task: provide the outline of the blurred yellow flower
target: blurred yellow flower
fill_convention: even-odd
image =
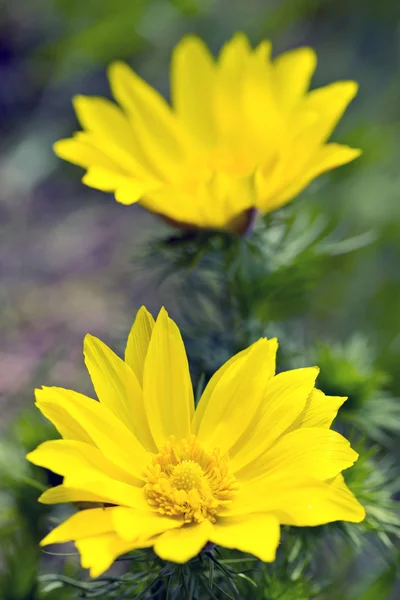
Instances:
[[[82,180],[86,185],[114,194],[118,202],[129,204],[139,201],[145,208],[179,224],[198,227],[244,229],[247,215],[254,208],[262,212],[270,212],[286,204],[320,174],[355,159],[361,151],[335,143],[326,143],[347,106],[358,90],[354,81],[340,81],[309,92],[309,84],[316,65],[316,54],[311,48],[298,48],[271,59],[271,44],[265,40],[253,50],[244,34],[236,34],[222,49],[216,62],[201,40],[194,36],[185,37],[174,50],[171,71],[172,109],[159,94],[125,64],[117,61],[110,66],[109,77],[112,92],[120,107],[105,98],[80,96],[74,97],[74,107],[83,130],[55,144],[55,151],[60,157],[88,169]]]
[[[45,491],[39,500],[44,503],[82,502],[101,503],[100,508],[89,508],[75,514],[48,534],[41,545],[74,541],[81,555],[82,564],[95,578],[105,571],[119,555],[136,548],[151,547],[162,559],[182,563],[197,555],[208,542],[251,553],[264,561],[273,561],[280,538],[279,524],[312,526],[338,520],[358,522],[364,518],[364,510],[344,483],[341,471],[351,466],[358,457],[346,439],[329,428],[344,398],[326,396],[313,387],[319,370],[313,367],[275,374],[276,339],[261,339],[232,358],[218,370],[207,385],[196,409],[185,349],[177,326],[162,308],[156,322],[143,306],[138,314],[129,336],[123,361],[96,337],[87,336],[84,345],[85,359],[99,402],[67,389],[45,388],[36,392],[37,406],[56,427],[64,439],[45,442],[28,455],[28,459],[63,476],[63,484]]]

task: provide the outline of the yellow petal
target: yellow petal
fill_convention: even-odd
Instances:
[[[73,391],[60,388],[44,388],[37,391],[38,407],[41,408],[42,403],[61,406],[66,410],[71,418],[80,423],[81,427],[85,430],[104,455],[112,462],[138,479],[143,479],[143,472],[149,460],[149,455],[128,428],[104,405]]]
[[[93,440],[76,420],[72,418],[65,408],[60,404],[44,401],[43,398],[48,397],[43,395],[43,390],[39,389],[35,389],[36,405],[45,417],[53,424],[64,439],[76,440],[90,444],[94,444]]]
[[[113,513],[113,521],[114,527],[118,535],[123,539],[127,541],[133,541],[138,542],[144,539],[149,539],[156,535],[168,530],[178,528],[183,525],[183,521],[171,517],[167,517],[153,511],[143,511],[122,507],[117,507]]]
[[[358,88],[358,84],[353,81],[339,81],[317,89],[312,91],[307,95],[301,108],[302,114],[313,113],[317,114],[319,118],[314,127],[309,141],[311,144],[316,143],[320,144],[328,139],[349,104],[357,94]]]
[[[308,398],[307,403],[303,412],[299,417],[297,421],[293,424],[292,429],[296,429],[302,427],[308,427],[329,428],[331,425],[337,414],[338,410],[346,400],[346,397],[341,397],[327,396],[321,391],[317,389],[314,389]]]
[[[291,432],[283,436],[270,448],[252,463],[246,466],[242,474],[237,474],[247,480],[260,476],[267,476],[277,473],[287,473],[288,477],[297,472],[305,476],[321,480],[327,480],[334,477],[343,470],[352,466],[359,456],[350,446],[349,442],[337,432],[328,429],[318,428],[308,428],[304,427]]]
[[[243,109],[242,96],[243,83],[247,70],[251,54],[251,48],[246,36],[241,33],[236,33],[232,39],[224,45],[220,53],[218,61],[216,86],[215,87],[215,121],[219,136],[229,144],[235,144],[234,151],[238,148],[238,143],[243,137],[244,113]]]
[[[193,417],[191,427],[192,431],[196,436],[198,433],[198,429],[205,412],[216,386],[222,377],[231,366],[239,359],[243,358],[248,355],[254,345],[253,343],[251,346],[233,356],[220,367],[211,378],[206,387],[201,397],[197,406]]]
[[[197,556],[206,544],[209,539],[212,528],[210,521],[206,520],[199,524],[187,525],[179,529],[171,530],[164,533],[157,538],[154,545],[154,551],[161,559],[182,564]]]
[[[150,160],[154,172],[167,181],[171,181],[181,177],[182,164],[186,157],[186,153],[192,149],[180,123],[163,98],[159,94],[124,63],[116,62],[110,66],[109,73],[110,84],[114,96],[129,115],[135,132],[140,142],[141,147],[148,160]]]
[[[146,189],[145,185],[141,182],[135,181],[131,176],[129,177],[112,170],[96,165],[96,166],[89,166],[87,173],[83,176],[82,181],[87,186],[107,192],[113,192],[117,190],[125,189],[130,191],[130,204],[138,201]]]
[[[249,482],[240,488],[235,499],[230,507],[224,511],[229,515],[245,515],[252,512],[271,512],[277,516],[281,524],[301,526],[314,526],[340,520],[355,522],[359,522],[363,520],[365,512],[348,488],[340,483],[335,484],[305,478],[293,472],[291,476],[287,474],[262,478]]]
[[[50,532],[40,543],[41,546],[56,543],[62,543],[109,532],[114,530],[112,514],[115,508],[95,508],[93,509],[86,509],[74,514],[61,524]]]
[[[273,185],[270,177],[258,174],[256,178],[257,195],[257,206],[264,211],[272,211],[287,203],[301,192],[317,177],[323,173],[354,160],[361,155],[361,151],[347,146],[332,143],[323,146],[310,155],[305,141],[293,155],[293,160],[296,160],[295,156],[304,156],[308,158],[298,174],[291,173],[291,168],[287,167],[285,178],[279,178],[275,179],[277,185]]]
[[[98,577],[108,569],[115,560],[119,556],[139,547],[146,547],[150,545],[144,543],[138,546],[133,542],[127,542],[123,540],[115,533],[107,533],[77,540],[75,544],[81,556],[81,564],[82,568],[90,569],[90,574],[92,578]]]
[[[179,439],[187,439],[190,434],[190,424],[194,409],[193,391],[185,348],[178,327],[169,317],[165,309],[161,309],[156,322],[154,326],[145,361],[143,388],[145,406],[151,432],[158,447],[162,446],[172,434]]]
[[[63,484],[47,490],[39,497],[39,501],[44,504],[54,504],[74,502],[84,502],[121,505],[131,507],[140,510],[148,510],[149,506],[144,493],[143,488],[136,487],[110,478],[105,476],[98,475],[94,476],[92,471],[83,470],[76,474],[65,477]]]
[[[250,426],[236,445],[230,450],[230,467],[234,472],[241,470],[240,477],[246,477],[246,469],[242,469],[266,451],[293,423],[303,411],[309,395],[313,388],[319,369],[314,367],[283,372],[271,379],[268,383],[259,413],[254,415]]]
[[[132,485],[140,485],[140,481],[125,471],[119,468],[107,459],[96,447],[82,442],[69,440],[54,440],[44,442],[26,456],[27,459],[34,464],[48,469],[62,476],[74,475],[77,471],[84,470],[91,473],[92,478],[103,475],[119,480]]]
[[[146,449],[151,452],[157,450],[150,432],[145,411],[142,388],[131,368],[100,340],[88,334],[85,338],[84,347],[85,362],[95,390],[101,404],[105,406],[128,428],[132,431],[135,436]]]
[[[132,181],[116,188],[114,195],[116,201],[124,205],[130,205],[134,203],[139,202],[142,198],[148,191],[149,187],[139,182]]]
[[[185,189],[175,186],[165,186],[157,190],[149,192],[141,202],[144,207],[153,212],[162,214],[181,223],[193,224],[199,227],[223,228],[234,218],[247,209],[253,206],[255,202],[254,186],[252,177],[233,178],[225,173],[216,173],[212,178],[194,185]]]
[[[97,493],[73,488],[63,485],[59,485],[48,489],[39,497],[38,501],[44,504],[53,504],[79,502],[98,503],[102,504],[109,502],[109,498],[102,496],[100,491],[98,495]]]
[[[96,146],[101,148],[112,160],[128,173],[141,179],[151,179],[153,175],[143,166],[137,152],[137,148],[133,139],[133,132],[128,119],[118,107],[106,98],[96,97],[76,96],[73,101],[75,110],[82,127],[91,133],[91,139],[94,140]],[[97,167],[97,162],[92,165]]]
[[[156,214],[160,214],[180,223],[185,223],[195,225],[202,227],[211,226],[208,213],[210,212],[206,205],[201,205],[197,187],[195,193],[182,191],[182,189],[171,185],[166,185],[156,190],[149,192],[141,201],[141,205],[148,210]],[[214,215],[211,222],[214,223]]]
[[[137,313],[134,323],[129,334],[125,351],[125,361],[135,374],[138,381],[141,386],[143,385],[143,376],[144,364],[154,324],[154,319],[144,306],[142,306]]]
[[[108,477],[104,475],[96,475],[91,471],[81,470],[74,474],[69,474],[64,479],[63,485],[67,488],[71,488],[74,490],[81,490],[85,492],[93,492],[97,495],[103,497],[103,502],[112,504],[125,506],[141,510],[148,510],[149,506],[143,488],[128,484]]]
[[[172,103],[178,115],[192,133],[208,147],[215,142],[215,129],[213,109],[213,97],[216,74],[214,61],[203,41],[196,36],[187,36],[178,43],[173,52],[171,70],[171,87]]]
[[[346,506],[348,511],[354,512],[352,518],[346,518],[347,521],[355,522],[358,523],[365,519],[366,513],[365,508],[360,504],[352,492],[346,484],[343,475],[339,474],[336,478],[329,482],[334,497],[338,503],[341,502],[342,506]]]
[[[279,100],[280,107],[285,110],[291,110],[300,102],[307,91],[310,84],[311,78],[315,70],[317,59],[315,51],[311,48],[303,47],[280,54],[273,62],[275,83]]]
[[[57,156],[74,164],[87,168],[94,165],[111,171],[118,175],[125,175],[126,173],[121,167],[108,156],[105,151],[99,148],[95,143],[93,136],[84,132],[80,132],[73,137],[57,141],[54,145],[53,149]]]
[[[259,339],[251,348],[249,353],[233,362],[216,384],[206,408],[198,429],[198,440],[210,447],[218,447],[223,455],[235,444],[257,413],[263,398],[268,382],[275,372],[275,357],[277,345],[276,340]]]
[[[279,522],[276,516],[272,514],[251,514],[243,517],[221,518],[213,525],[210,535],[210,541],[218,545],[231,549],[235,549],[243,552],[252,554],[264,562],[271,562],[275,560],[276,551],[280,538],[280,531]]]
[[[243,106],[246,118],[245,125],[251,135],[250,144],[253,148],[255,162],[253,170],[262,161],[274,160],[276,155],[280,150],[285,137],[281,132],[285,132],[285,116],[280,106],[280,102],[276,95],[274,73],[270,58],[271,52],[271,43],[265,40],[257,48],[248,64],[246,77],[243,86]]]

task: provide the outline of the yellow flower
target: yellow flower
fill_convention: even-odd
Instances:
[[[62,158],[88,169],[82,180],[87,185],[106,192],[113,192],[118,203],[129,204],[139,201],[145,208],[172,221],[190,226],[233,229],[243,229],[251,209],[270,212],[289,202],[320,174],[355,159],[361,151],[334,143],[326,143],[347,106],[358,90],[354,81],[340,81],[309,92],[309,84],[316,65],[316,54],[311,48],[300,48],[271,59],[271,44],[265,40],[253,50],[244,34],[236,34],[222,49],[216,62],[201,40],[194,36],[185,37],[174,50],[171,71],[172,109],[159,94],[125,64],[117,61],[110,66],[109,77],[112,92],[119,106],[104,98],[80,96],[74,97],[74,106],[83,131],[55,144],[55,152]]]
[[[326,396],[313,387],[319,370],[313,367],[275,374],[276,339],[261,339],[232,358],[218,370],[207,385],[196,409],[185,350],[178,328],[162,308],[156,322],[143,306],[138,313],[128,339],[124,361],[97,338],[87,335],[84,346],[85,360],[99,401],[62,388],[44,388],[36,392],[37,406],[56,427],[64,439],[45,442],[28,455],[28,459],[63,476],[63,484],[45,491],[39,500],[44,503],[83,502],[102,503],[100,508],[89,508],[75,514],[48,534],[41,545],[74,541],[81,555],[82,564],[95,578],[105,571],[119,555],[136,548],[151,547],[162,559],[182,563],[197,555],[208,542],[251,553],[264,561],[273,561],[279,541],[279,525],[312,526],[338,520],[358,522],[364,518],[364,510],[344,483],[341,471],[351,466],[358,457],[346,439],[329,428],[344,398]]]

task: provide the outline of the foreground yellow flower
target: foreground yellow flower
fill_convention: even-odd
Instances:
[[[326,143],[346,108],[357,92],[357,84],[352,81],[340,81],[309,92],[310,81],[316,65],[316,53],[308,47],[287,52],[271,60],[271,44],[265,40],[253,51],[245,35],[237,34],[223,48],[216,62],[202,41],[194,36],[185,37],[174,50],[171,71],[172,109],[160,95],[126,65],[120,62],[113,63],[109,70],[111,90],[120,107],[105,98],[80,96],[74,97],[74,106],[83,131],[55,144],[55,152],[62,158],[88,169],[82,181],[87,185],[114,194],[118,202],[129,204],[139,201],[146,208],[175,222],[191,226],[240,230],[246,226],[246,215],[254,208],[262,212],[270,212],[284,205],[298,194],[318,175],[355,159],[361,151],[334,143]]]
[[[327,396],[313,387],[319,370],[315,367],[293,370],[275,375],[276,339],[262,339],[232,358],[215,373],[205,390],[196,409],[185,350],[178,328],[162,308],[156,322],[143,306],[129,334],[124,362],[97,338],[86,336],[84,349],[85,359],[99,402],[72,391],[59,388],[45,388],[36,392],[37,406],[56,427],[64,439],[45,442],[28,455],[28,460],[64,476],[63,484],[46,491],[39,500],[45,503],[80,502],[102,503],[101,508],[89,508],[75,514],[55,529],[42,541],[43,545],[73,540],[81,555],[82,564],[95,577],[105,571],[119,555],[136,548],[151,547],[162,559],[182,563],[197,555],[208,542],[251,553],[265,561],[273,561],[280,538],[279,525],[313,526],[338,520],[358,522],[364,518],[364,510],[344,483],[341,471],[351,466],[358,457],[346,439],[328,428],[345,398]]]

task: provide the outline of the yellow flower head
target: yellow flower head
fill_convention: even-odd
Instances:
[[[37,407],[53,422],[63,439],[45,442],[28,455],[28,459],[63,476],[63,484],[46,491],[39,500],[45,503],[79,502],[102,503],[100,508],[89,508],[75,514],[48,534],[41,545],[74,541],[81,555],[82,564],[95,577],[105,571],[119,555],[136,548],[151,547],[162,559],[182,563],[197,555],[208,542],[251,553],[265,561],[273,561],[280,536],[279,525],[314,526],[338,520],[358,522],[364,518],[364,510],[344,483],[341,471],[351,466],[358,457],[346,439],[329,428],[344,398],[326,396],[313,387],[319,370],[315,367],[293,370],[275,375],[276,340],[261,339],[232,358],[217,371],[206,387],[196,409],[185,350],[178,328],[162,308],[156,322],[144,307],[138,314],[129,336],[123,361],[97,338],[87,335],[84,348],[85,360],[99,401],[62,388],[44,388],[36,392]]]
[[[316,53],[308,47],[287,52],[271,60],[271,44],[265,40],[253,50],[244,34],[236,34],[222,49],[216,61],[201,40],[194,36],[185,37],[174,50],[171,69],[171,108],[159,94],[125,64],[117,62],[110,65],[109,78],[112,92],[119,106],[101,97],[75,96],[74,106],[83,130],[55,145],[58,156],[88,169],[82,181],[89,186],[114,194],[118,202],[129,204],[139,201],[144,207],[172,221],[191,226],[242,230],[251,209],[270,212],[289,202],[320,174],[355,159],[360,154],[359,150],[327,141],[347,106],[358,90],[354,81],[340,81],[309,92],[309,84],[316,65]]]

